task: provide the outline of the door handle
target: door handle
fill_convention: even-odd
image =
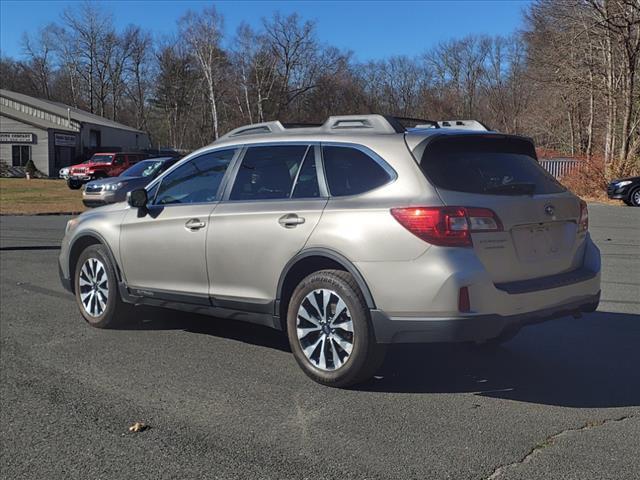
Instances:
[[[281,216],[278,221],[280,225],[286,228],[293,228],[298,225],[305,223],[305,218],[292,213]]]
[[[194,231],[198,230],[202,228],[206,225],[206,223],[196,218],[192,219],[191,219],[185,223],[185,227],[189,230]]]

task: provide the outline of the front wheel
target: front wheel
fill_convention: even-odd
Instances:
[[[74,277],[75,295],[80,311],[87,323],[97,328],[112,328],[123,322],[129,313],[131,307],[122,301],[118,292],[116,275],[105,247],[101,245],[91,245],[82,252],[77,262]]]
[[[634,190],[631,193],[629,197],[629,203],[631,206],[640,207],[640,187],[639,187]]]
[[[322,270],[307,276],[294,290],[289,304],[287,316],[287,331],[292,351],[297,362],[306,374],[316,382],[333,387],[347,387],[364,381],[370,378],[380,366],[384,358],[385,347],[376,343],[368,309],[362,293],[353,277],[347,272],[336,270]]]
[[[82,187],[82,183],[76,180],[69,178],[67,181],[68,188],[72,189],[73,190],[77,190],[81,188]]]

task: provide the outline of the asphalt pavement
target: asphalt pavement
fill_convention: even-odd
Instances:
[[[590,204],[591,232],[603,255],[603,299],[598,312],[576,319],[569,317],[529,327],[494,353],[456,345],[393,346],[375,379],[354,390],[331,389],[312,383],[298,368],[282,334],[259,326],[148,308],[136,310],[136,321],[123,329],[107,331],[94,329],[83,322],[71,295],[63,290],[57,278],[57,250],[67,217],[0,217],[0,477],[8,479],[176,479],[414,479],[640,479],[640,209]],[[130,433],[127,428],[137,420],[152,427],[140,433]]]

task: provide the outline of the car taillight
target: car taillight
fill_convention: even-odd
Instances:
[[[587,204],[584,200],[580,200],[580,217],[578,226],[579,232],[587,232],[589,223],[588,216],[588,209]]]
[[[405,208],[391,208],[391,213],[397,221],[413,234],[425,241],[434,245],[458,247],[468,247],[472,246],[471,234],[478,232],[491,232],[502,231],[502,225],[496,214],[491,209],[470,207],[409,207]]]

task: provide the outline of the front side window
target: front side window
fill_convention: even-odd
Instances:
[[[189,161],[169,173],[162,179],[157,191],[155,205],[163,205],[211,202],[215,200],[224,175],[236,151],[235,149],[228,149],[204,154]]]
[[[309,150],[313,151],[313,148],[307,145],[283,145],[281,146],[263,146],[249,147],[245,154],[236,177],[229,199],[238,200],[286,199],[291,197],[293,186],[304,158]]]
[[[375,160],[371,156],[356,148],[344,146],[323,146],[323,160],[329,191],[332,196],[345,196],[359,194],[372,190],[383,185],[391,180],[390,174]]]

